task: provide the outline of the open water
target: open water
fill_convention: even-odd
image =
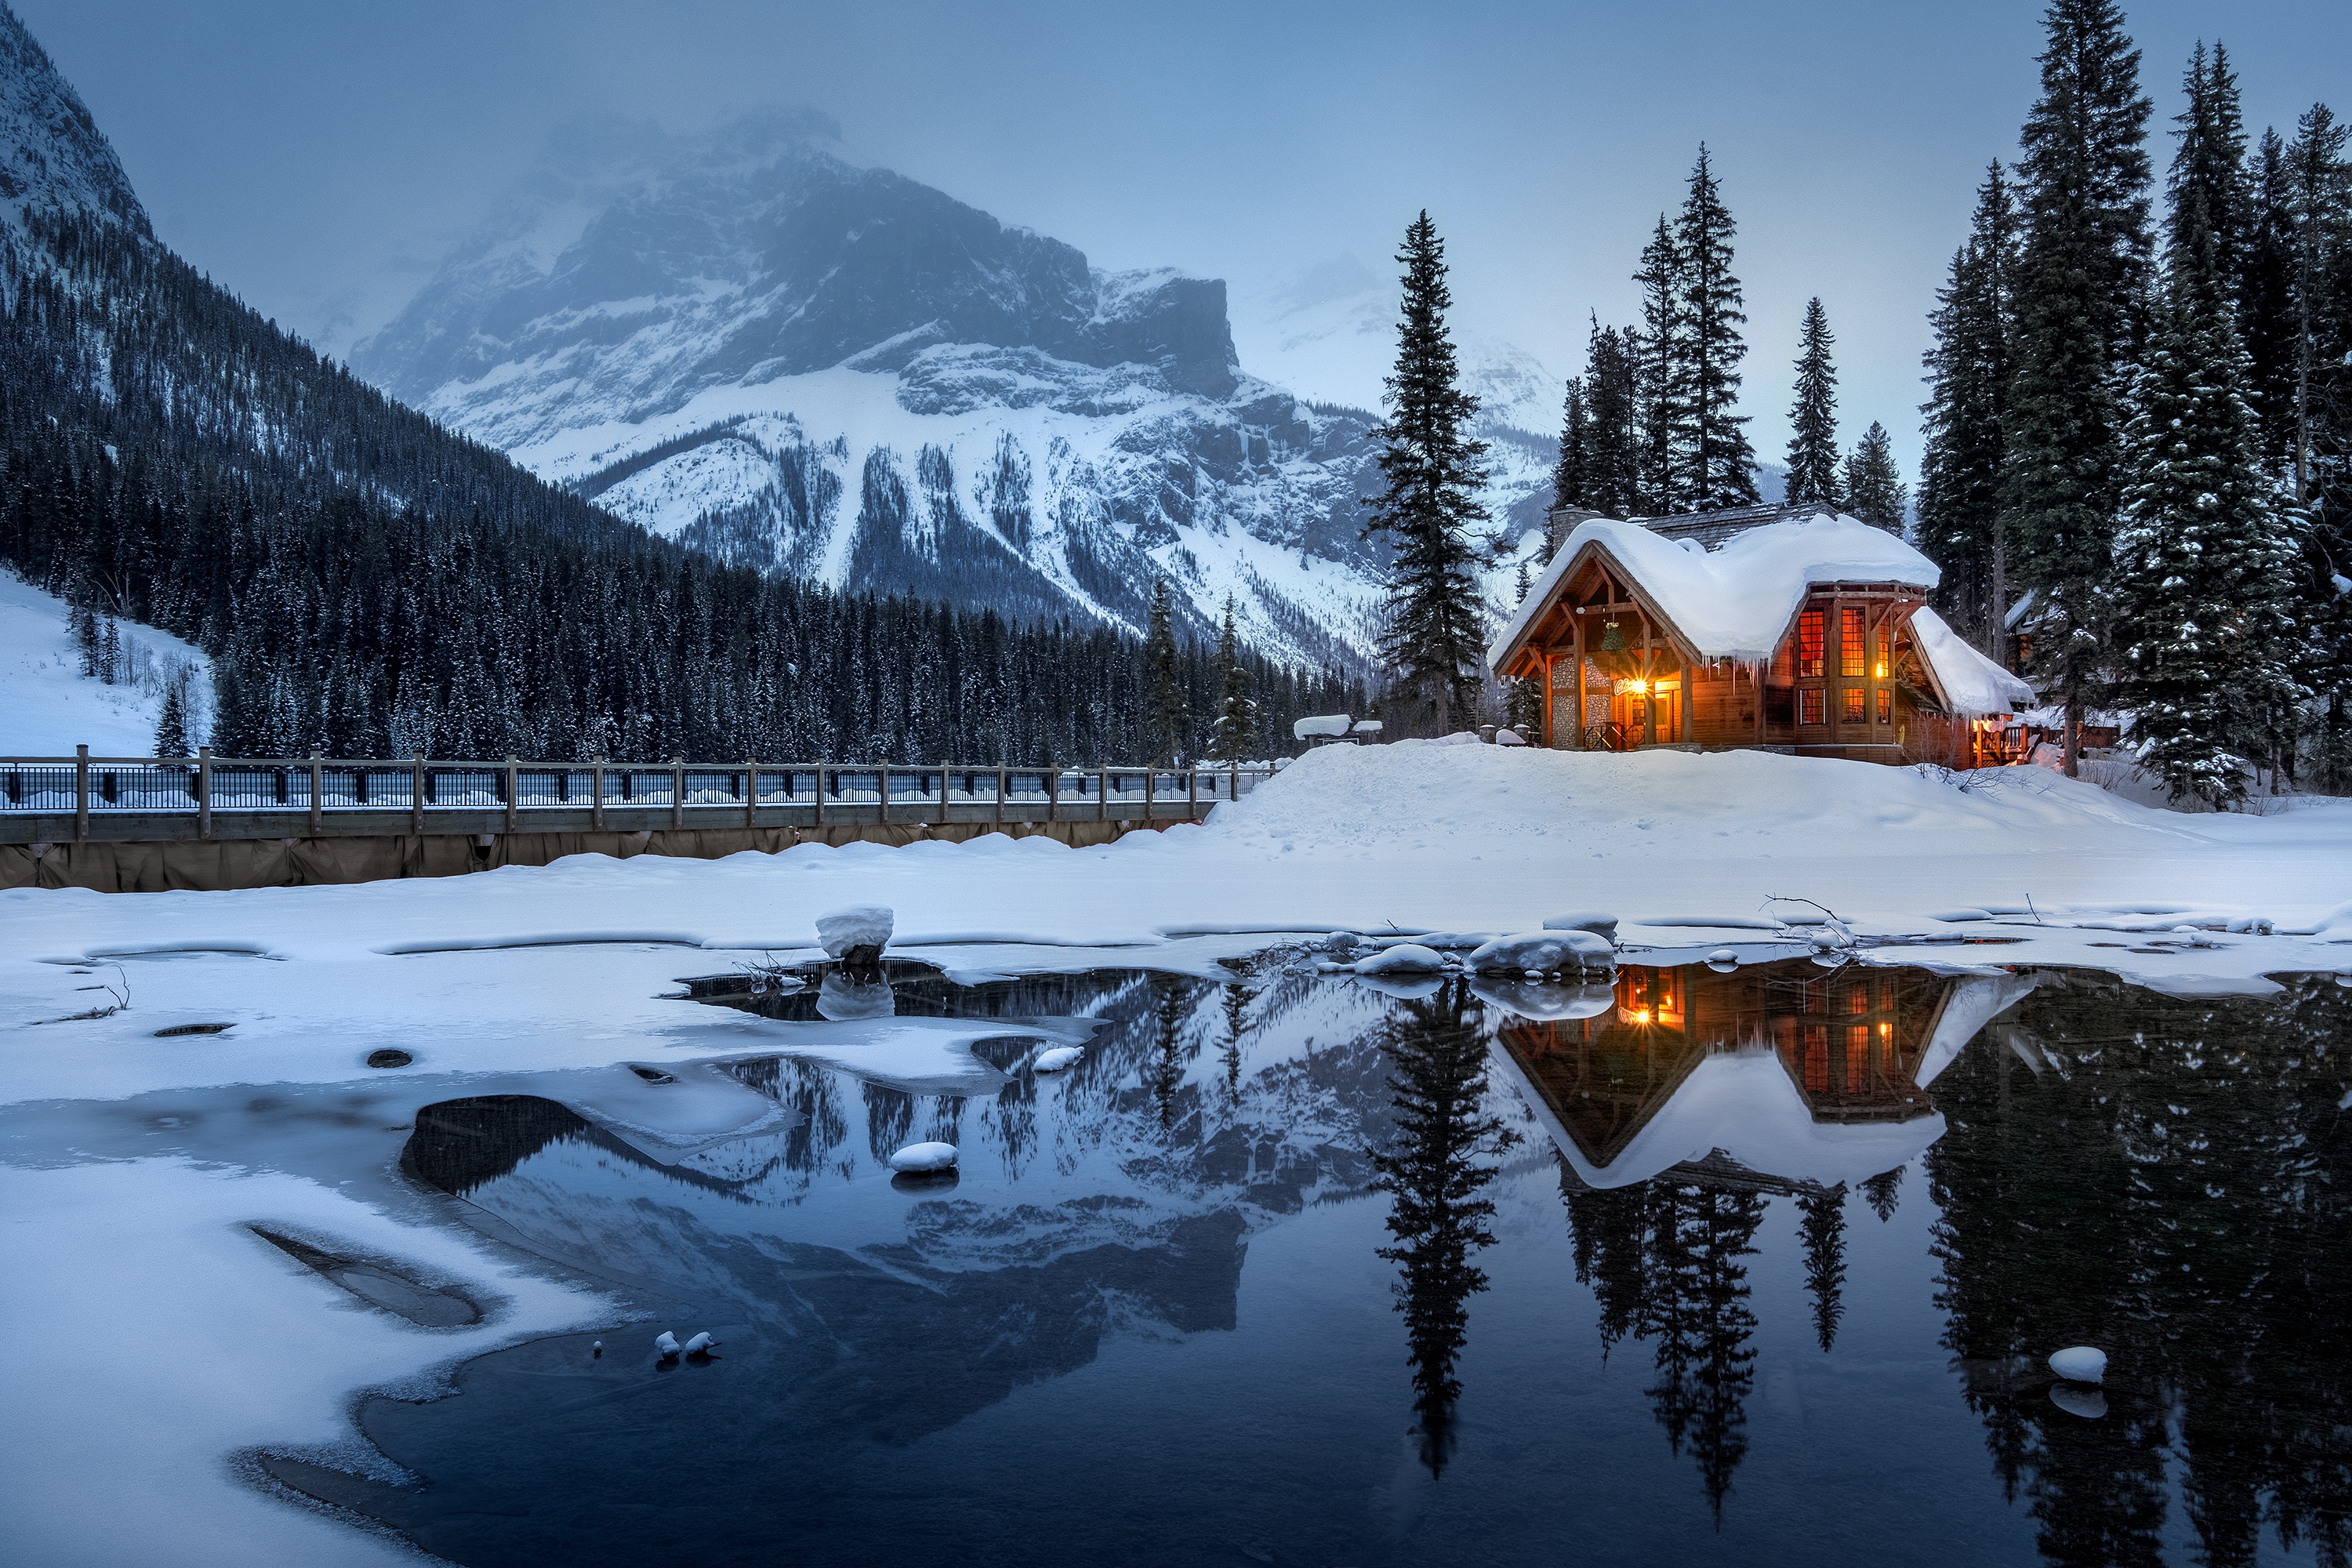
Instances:
[[[728,1068],[786,1113],[752,1139],[655,1152],[536,1095],[453,1096],[417,1113],[402,1167],[485,1231],[626,1299],[629,1321],[477,1358],[444,1398],[367,1398],[360,1425],[409,1479],[398,1484],[270,1459],[273,1475],[463,1564],[1305,1564],[2343,1563],[2352,1534],[2352,993],[2321,975],[2263,998],[2170,999],[2091,973],[1776,965],[1625,969],[1613,984],[1576,988],[1438,982],[1380,989],[1266,958],[1219,983],[1124,970],[962,987],[896,965],[887,986],[705,998],[787,1019],[889,1010],[1004,1020],[954,1092],[778,1055]],[[1024,1019],[1102,1019],[1076,1068],[1041,1075]],[[894,1180],[886,1156],[927,1136],[960,1145],[952,1183]],[[2043,1358],[2074,1343],[2107,1352],[2103,1386],[2061,1384]],[[716,1333],[717,1355],[665,1363],[651,1343],[660,1329]]]

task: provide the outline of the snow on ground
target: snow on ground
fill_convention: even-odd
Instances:
[[[2352,802],[2324,802],[2270,817],[2158,813],[2032,767],[1961,776],[1755,752],[1604,754],[1404,743],[1317,750],[1209,823],[1075,850],[1041,838],[795,849],[715,861],[577,857],[551,867],[360,886],[131,896],[26,889],[0,894],[0,1105],[33,1103],[54,1148],[0,1143],[0,1200],[11,1248],[0,1303],[35,1346],[12,1378],[20,1453],[0,1500],[48,1562],[369,1562],[384,1551],[242,1486],[225,1456],[245,1446],[335,1442],[348,1394],[603,1310],[594,1299],[497,1266],[467,1242],[402,1218],[388,1173],[343,1193],[280,1173],[204,1169],[166,1158],[125,1158],[108,1109],[139,1094],[212,1095],[250,1109],[305,1099],[361,1104],[395,1080],[360,1065],[379,1046],[412,1051],[417,1075],[464,1075],[462,1093],[547,1092],[668,1160],[768,1111],[695,1067],[713,1058],[795,1052],[905,1083],[987,1082],[964,1028],[938,1020],[792,1025],[663,998],[682,976],[724,973],[762,952],[814,954],[818,915],[854,902],[891,906],[898,951],[970,976],[1134,964],[1218,974],[1214,960],[1302,931],[1527,931],[1570,908],[1614,912],[1630,950],[1680,962],[1727,944],[1750,959],[1807,951],[1771,920],[1824,903],[1865,937],[1934,937],[1868,955],[1995,976],[2008,964],[2097,965],[2177,993],[2263,992],[2267,973],[2352,968]],[[334,1290],[252,1240],[241,1225],[276,1216],[480,1282],[509,1303],[480,1330],[427,1331],[331,1305]],[[1686,1115],[1654,1134],[1663,1159],[1724,1135],[1753,1089],[1748,1067],[1729,1058]],[[66,1022],[104,996],[90,986],[129,983],[130,1011]],[[628,1063],[675,1073],[686,1093],[647,1089]],[[155,1038],[159,1027],[226,1022],[226,1034]],[[108,1163],[56,1167],[65,1150],[94,1147]]]
[[[208,662],[201,650],[167,634],[135,623],[118,623],[127,661],[142,679],[112,686],[81,673],[81,659],[68,633],[65,601],[0,570],[0,755],[71,755],[78,744],[89,744],[95,756],[151,756],[163,692],[161,679],[175,665],[196,671],[192,694],[200,700],[209,696]],[[192,740],[201,732],[198,723],[190,723]]]

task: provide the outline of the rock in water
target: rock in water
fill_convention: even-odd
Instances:
[[[679,1353],[681,1348],[673,1331],[665,1330],[656,1338],[655,1344],[657,1351],[664,1358],[674,1357]]]
[[[1445,969],[1445,959],[1432,948],[1417,943],[1399,943],[1355,964],[1356,973],[1366,975],[1436,973]]]
[[[696,1333],[684,1345],[683,1353],[689,1356],[705,1354],[719,1343],[708,1331]]]
[[[1593,932],[1613,942],[1617,934],[1618,920],[1614,916],[1597,912],[1577,911],[1549,917],[1543,921],[1543,929],[1549,931],[1581,931]]]
[[[820,942],[830,958],[851,963],[870,963],[876,961],[893,933],[893,910],[887,906],[866,905],[839,909],[821,916],[814,921]]]
[[[890,1168],[898,1173],[927,1173],[946,1171],[955,1167],[958,1161],[958,1151],[955,1145],[941,1142],[925,1142],[904,1146],[889,1156]]]
[[[1034,1070],[1040,1072],[1057,1072],[1070,1068],[1082,1058],[1084,1052],[1080,1047],[1059,1047],[1041,1052],[1032,1063]]]
[[[1466,962],[1471,969],[1482,974],[1510,974],[1601,972],[1614,970],[1616,958],[1614,945],[1605,937],[1583,929],[1552,930],[1498,938],[1472,952]]]
[[[2050,1394],[2053,1404],[2074,1415],[2086,1419],[2097,1419],[2105,1415],[2107,1407],[2104,1394],[2099,1388],[2068,1382],[2052,1385]]]
[[[1710,969],[1718,973],[1727,973],[1738,968],[1738,956],[1733,949],[1722,948],[1710,952],[1705,961]]]
[[[2053,1352],[2048,1359],[2050,1368],[2057,1376],[2073,1382],[2096,1384],[2103,1382],[2107,1358],[2104,1352],[2090,1346],[2072,1346]]]

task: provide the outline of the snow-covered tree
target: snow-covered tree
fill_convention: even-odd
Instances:
[[[1830,351],[1835,340],[1818,295],[1810,300],[1801,332],[1791,425],[1793,433],[1788,450],[1785,500],[1790,503],[1813,502],[1834,504],[1839,500],[1839,453],[1836,434],[1836,375]]]
[[[187,728],[183,680],[175,679],[166,682],[154,740],[154,754],[161,758],[183,758],[191,754]]]
[[[2296,559],[2277,494],[2258,460],[2258,425],[2245,394],[2251,369],[2236,331],[2236,310],[2216,231],[2200,211],[2206,194],[2194,184],[2178,184],[2165,299],[2131,396],[2134,413],[2126,436],[2131,482],[2116,552],[2120,700],[2135,714],[2126,737],[2173,796],[2225,807],[2244,795],[2241,758],[2275,763],[2292,755],[2299,688],[2293,674]]]
[[[1183,747],[1188,716],[1178,650],[1174,636],[1172,603],[1166,578],[1155,578],[1150,604],[1149,631],[1144,652],[1149,679],[1150,731],[1153,740],[1155,762],[1173,763]]]
[[[1224,608],[1217,655],[1221,695],[1218,714],[1212,730],[1210,754],[1220,761],[1237,761],[1248,758],[1255,743],[1257,728],[1256,706],[1250,695],[1250,673],[1240,658],[1232,597],[1228,596]]]
[[[1485,618],[1475,577],[1474,530],[1489,517],[1478,496],[1487,473],[1480,460],[1487,447],[1467,433],[1479,401],[1460,388],[1455,351],[1444,319],[1452,303],[1442,241],[1424,210],[1410,226],[1398,258],[1404,268],[1398,355],[1386,384],[1387,419],[1372,432],[1386,488],[1369,503],[1365,534],[1385,533],[1393,543],[1381,647],[1386,661],[1441,732],[1475,713]]]

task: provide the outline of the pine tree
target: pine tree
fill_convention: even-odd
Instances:
[[[1899,536],[1905,532],[1909,496],[1891,450],[1891,437],[1880,422],[1873,421],[1845,461],[1842,486],[1844,508],[1849,514]]]
[[[1642,326],[1626,329],[1622,340],[1630,364],[1635,402],[1637,512],[1657,516],[1681,510],[1680,498],[1690,490],[1683,466],[1684,453],[1693,443],[1693,390],[1689,383],[1687,268],[1665,215],[1660,214],[1654,236],[1642,251],[1633,281],[1641,288]]]
[[[1639,515],[1644,509],[1642,478],[1643,429],[1635,361],[1628,347],[1628,335],[1616,329],[1601,329],[1592,317],[1584,386],[1589,418],[1583,489],[1572,504],[1611,517],[1623,519]]]
[[[2021,576],[2040,595],[2033,624],[2035,664],[2066,712],[2063,766],[2076,773],[2083,714],[2100,693],[2105,666],[2114,534],[2120,504],[2119,390],[2142,334],[2143,286],[2149,251],[2146,121],[2152,105],[2137,89],[2137,59],[2113,0],[2054,0],[2044,16],[2049,43],[2040,58],[2042,89],[2021,135],[2025,236],[2019,265],[2007,455],[2008,533],[2017,547]]]
[[[1172,604],[1166,578],[1155,578],[1150,603],[1149,630],[1144,653],[1149,679],[1149,728],[1155,763],[1173,763],[1184,746],[1188,711],[1181,675],[1181,663],[1173,631]]]
[[[2184,82],[2188,106],[2175,118],[2177,147],[2167,182],[2170,205],[2167,237],[2176,248],[2180,243],[2179,226],[2184,210],[2194,210],[2213,254],[2212,282],[2232,306],[2242,307],[2252,231],[2253,190],[2245,167],[2245,137],[2237,78],[2230,68],[2225,47],[2217,42],[2209,58],[2201,41],[2195,48]]]
[[[1836,375],[1829,350],[1835,341],[1818,295],[1810,300],[1801,332],[1794,405],[1791,414],[1792,437],[1789,445],[1785,500],[1790,503],[1816,502],[1836,505],[1839,500],[1838,446],[1836,437]]]
[[[104,684],[117,684],[122,678],[122,656],[121,637],[117,622],[110,616],[106,618],[99,641],[98,677]]]
[[[1797,1201],[1804,1248],[1807,1288],[1812,1297],[1816,1339],[1824,1353],[1831,1351],[1844,1310],[1841,1289],[1845,1279],[1845,1222],[1846,1189],[1842,1185],[1800,1195]]]
[[[191,754],[187,729],[183,681],[173,679],[166,683],[154,741],[154,754],[160,758],[184,758]]]
[[[1477,497],[1486,473],[1480,460],[1487,447],[1467,435],[1479,402],[1459,387],[1455,352],[1444,321],[1451,302],[1442,242],[1424,210],[1410,226],[1398,258],[1404,268],[1398,355],[1387,385],[1388,419],[1370,434],[1381,445],[1380,465],[1386,489],[1370,503],[1364,534],[1385,533],[1393,544],[1381,649],[1398,679],[1441,732],[1475,716],[1483,646],[1483,613],[1474,573],[1473,530],[1488,517]]]
[[[2002,506],[2004,485],[2004,423],[2011,374],[2011,289],[2017,246],[2016,216],[2000,163],[1995,162],[1980,189],[1969,239],[1956,256],[1930,322],[1937,342],[1925,357],[1932,389],[1926,414],[1917,524],[1919,547],[1942,569],[1938,605],[1993,661],[2008,666],[2009,551]]]
[[[2206,182],[2174,181],[2165,299],[2132,395],[2133,416],[2126,437],[2132,481],[2116,550],[2120,700],[2134,714],[2126,736],[2176,801],[2193,799],[2218,808],[2234,804],[2245,792],[2240,760],[2291,757],[2299,689],[2292,675],[2295,560],[2274,491],[2260,469],[2257,423],[2244,395],[2249,368],[2238,337],[2228,254],[2205,205],[2214,194]]]
[[[2291,463],[2294,447],[2294,394],[2297,352],[2294,296],[2295,218],[2286,143],[2273,129],[2264,130],[2250,169],[2250,226],[2241,297],[2241,331],[2250,360],[2249,393],[2261,424],[2261,451],[2267,463],[2282,469]]]
[[[1256,706],[1250,697],[1250,674],[1239,655],[1233,599],[1227,596],[1216,658],[1221,695],[1218,714],[1213,727],[1210,754],[1216,759],[1227,761],[1247,760],[1256,741]]]
[[[2323,103],[2300,116],[2295,139],[2283,153],[2287,232],[2284,325],[2289,346],[2284,426],[2295,505],[2304,544],[2304,577],[2299,613],[2303,629],[2305,681],[2319,697],[2314,779],[2321,789],[2352,794],[2352,163],[2347,163],[2347,130]]]
[[[1682,510],[1757,504],[1756,460],[1745,430],[1747,416],[1735,414],[1746,343],[1739,329],[1746,321],[1740,280],[1730,272],[1736,225],[1722,201],[1706,147],[1702,143],[1675,231],[1675,245],[1682,265],[1687,326],[1688,454]]]
[[[1559,458],[1555,465],[1552,509],[1582,508],[1591,479],[1593,433],[1583,377],[1570,377],[1566,384]]]

